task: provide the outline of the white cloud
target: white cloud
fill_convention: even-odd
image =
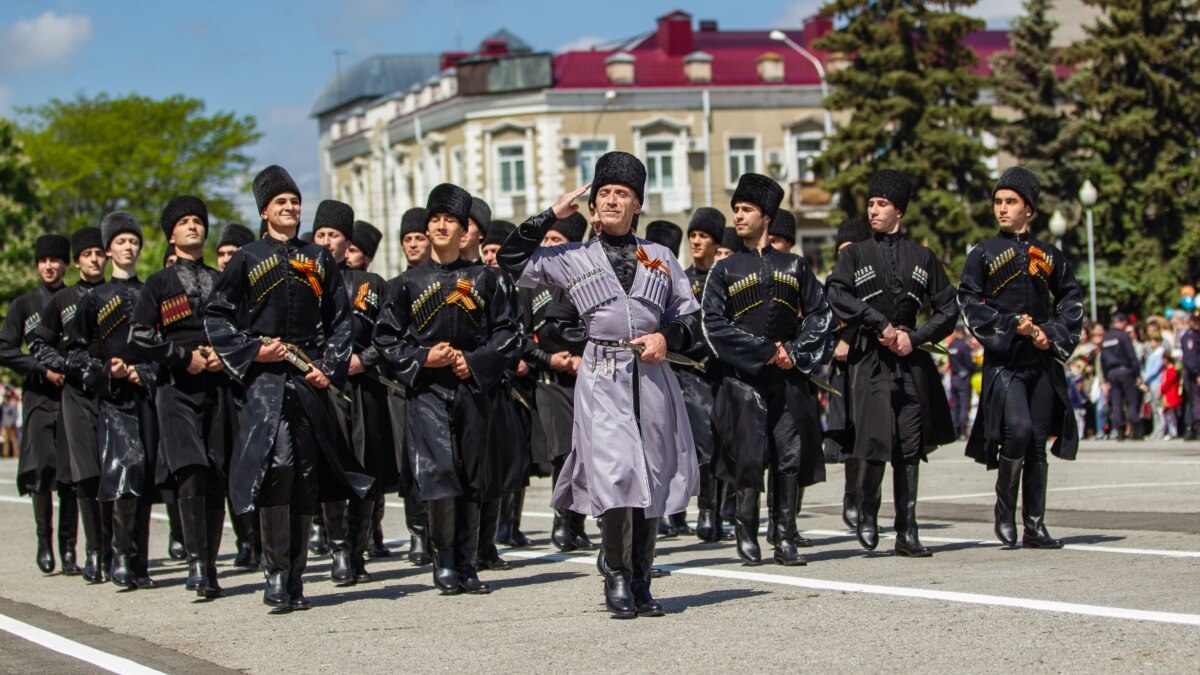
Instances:
[[[826,4],[823,0],[797,0],[790,5],[785,13],[774,22],[774,27],[783,28],[794,29],[802,27],[806,19],[817,14],[823,5]]]
[[[310,228],[317,204],[321,201],[316,122],[308,117],[308,102],[287,106],[271,107],[256,115],[263,137],[249,152],[257,159],[251,169],[250,179],[261,169],[272,164],[277,164],[287,169],[300,188],[304,203],[302,211],[302,230]],[[251,216],[257,212],[252,193],[247,190],[238,194],[235,202],[240,212]],[[253,220],[253,225],[257,226],[257,220]]]
[[[1024,13],[1021,0],[979,0],[975,6],[959,10],[963,13],[984,19],[990,28],[1007,28],[1011,19]],[[821,7],[826,4],[824,0],[795,0],[781,17],[773,23],[778,28],[797,28],[803,26],[805,20],[818,13]],[[936,1],[929,4],[936,6]]]
[[[16,74],[65,63],[71,55],[90,41],[92,27],[91,18],[81,15],[60,15],[47,11],[37,18],[18,21],[10,26],[0,26],[0,52],[5,56],[0,62],[0,71]]]
[[[611,42],[611,39],[595,36],[582,36],[561,45],[555,49],[555,53],[561,53],[569,51],[586,51],[598,46]]]

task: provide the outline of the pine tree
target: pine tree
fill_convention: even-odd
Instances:
[[[38,220],[41,198],[41,187],[35,176],[31,163],[18,139],[16,126],[9,120],[0,117],[0,243],[0,315],[7,314],[8,304],[18,296],[35,288],[37,284],[37,274],[33,259],[34,242],[41,231]]]
[[[1195,0],[1084,0],[1104,12],[1095,25],[1086,29],[1087,37],[1064,52],[1063,61],[1078,68],[1065,87],[1078,103],[1079,115],[1066,130],[1084,156],[1083,173],[1098,187],[1099,199],[1095,212],[1097,257],[1109,262],[1109,275],[1129,290],[1114,297],[1122,309],[1158,311],[1177,302],[1179,285],[1200,279],[1200,165],[1197,161],[1200,140],[1200,3]]]
[[[1009,40],[1011,49],[993,58],[994,94],[998,103],[1016,112],[1016,118],[999,126],[1000,148],[1039,176],[1043,189],[1033,230],[1045,233],[1048,220],[1055,210],[1062,210],[1067,217],[1075,218],[1079,209],[1075,195],[1081,183],[1069,160],[1069,143],[1063,132],[1067,124],[1066,114],[1058,107],[1066,102],[1055,69],[1056,52],[1051,42],[1058,25],[1047,17],[1052,0],[1025,0],[1025,15],[1013,20]]]
[[[981,240],[990,230],[990,177],[982,160],[989,154],[979,135],[995,126],[990,110],[978,103],[985,79],[973,71],[979,61],[974,51],[962,43],[965,36],[984,27],[983,22],[956,11],[974,5],[974,0],[949,0],[932,7],[919,0],[835,0],[822,7],[821,15],[833,18],[839,27],[813,46],[849,60],[844,67],[832,68],[828,79],[834,90],[826,103],[831,109],[852,112],[851,119],[839,128],[819,163],[829,191],[837,195],[843,216],[863,214],[869,177],[876,169],[891,168],[906,172],[913,180],[914,198],[904,218],[912,238],[928,244],[947,263],[951,277],[956,276],[968,245]]]

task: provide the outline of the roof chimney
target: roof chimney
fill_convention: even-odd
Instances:
[[[699,30],[702,32],[718,32],[718,21],[710,19],[708,20],[699,20]]]
[[[659,49],[670,56],[682,56],[693,51],[692,20],[691,15],[681,10],[677,10],[661,17],[657,21],[657,40]]]
[[[833,30],[833,24],[832,19],[819,16],[820,15],[812,15],[804,21],[803,34],[804,45],[810,48],[815,41]]]

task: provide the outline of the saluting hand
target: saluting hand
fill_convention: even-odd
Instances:
[[[551,207],[556,218],[561,219],[566,217],[577,211],[579,207],[576,200],[591,188],[591,183],[589,183],[561,196]]]

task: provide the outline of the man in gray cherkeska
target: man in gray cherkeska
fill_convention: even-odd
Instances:
[[[496,257],[522,287],[545,283],[563,287],[586,322],[589,336],[575,391],[575,416],[572,447],[554,491],[552,506],[603,517],[600,567],[604,573],[606,607],[617,618],[663,615],[663,608],[649,593],[658,517],[684,510],[690,498],[698,493],[698,470],[692,437],[678,381],[665,362],[668,350],[678,353],[690,345],[697,334],[699,308],[682,267],[665,247],[632,236],[644,198],[646,168],[634,155],[615,151],[601,157],[596,164],[589,203],[597,211],[599,235],[588,242],[541,248],[542,238],[553,223],[577,210],[576,199],[589,189],[587,185],[561,197],[551,208],[523,223],[508,239]]]

